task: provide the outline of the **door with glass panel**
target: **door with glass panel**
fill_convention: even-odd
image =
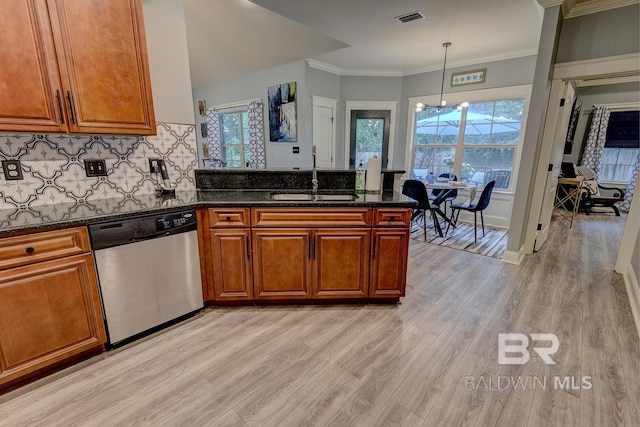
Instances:
[[[375,157],[382,158],[382,168],[387,168],[389,143],[390,121],[390,110],[353,110],[351,114],[349,167],[358,167],[361,163],[365,168],[369,159]]]

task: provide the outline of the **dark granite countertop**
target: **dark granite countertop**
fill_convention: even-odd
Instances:
[[[304,190],[288,190],[284,191],[264,190],[196,190],[198,191],[177,192],[174,197],[164,197],[151,194],[131,198],[86,200],[81,203],[73,203],[33,206],[23,206],[13,209],[0,210],[0,236],[14,233],[77,225],[83,225],[113,219],[130,217],[138,215],[166,212],[202,206],[212,207],[219,206],[268,207],[310,207],[314,206],[333,207],[412,207],[416,203],[397,192],[387,192],[375,195],[362,194],[352,201],[326,201],[312,200],[276,201],[271,199],[272,194],[288,192],[299,193],[308,193]],[[341,192],[332,191],[331,195]],[[326,193],[320,190],[318,194]]]

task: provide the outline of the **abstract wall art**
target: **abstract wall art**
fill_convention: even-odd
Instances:
[[[297,87],[296,82],[290,82],[268,87],[269,130],[271,142],[297,142]]]

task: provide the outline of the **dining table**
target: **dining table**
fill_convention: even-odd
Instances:
[[[444,200],[452,191],[456,190],[465,189],[469,190],[469,200],[463,203],[470,204],[474,200],[476,193],[477,187],[469,184],[463,181],[434,181],[430,182],[424,182],[426,188],[432,190],[436,189],[444,191],[440,195],[440,199]],[[445,223],[455,228],[455,225],[451,219],[447,217],[438,204],[431,203],[431,209],[445,221]],[[440,237],[444,237],[442,232],[442,228],[438,222],[437,225],[437,231]]]

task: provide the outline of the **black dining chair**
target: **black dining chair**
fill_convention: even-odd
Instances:
[[[461,210],[469,211],[474,213],[474,243],[477,243],[477,213],[480,212],[483,235],[484,237],[485,233],[483,215],[483,211],[488,207],[493,189],[497,181],[491,181],[486,184],[477,203],[460,203],[452,204],[451,207],[452,213],[450,223],[447,227],[445,234],[448,233],[449,225],[453,225],[455,227]]]
[[[430,204],[427,190],[424,183],[418,180],[406,180],[403,185],[402,194],[418,202],[418,206],[414,208],[411,220],[413,220],[422,215],[423,219],[424,237],[426,242],[426,235],[427,211],[429,211],[434,224],[434,226],[440,237],[443,237],[443,233],[436,215]]]
[[[429,199],[433,204],[438,205],[444,204],[443,209],[445,216],[447,212],[447,201],[451,204],[453,200],[457,199],[457,189],[433,189],[429,195]],[[439,178],[446,178],[452,181],[457,181],[457,176],[452,173],[443,173],[439,175]]]

